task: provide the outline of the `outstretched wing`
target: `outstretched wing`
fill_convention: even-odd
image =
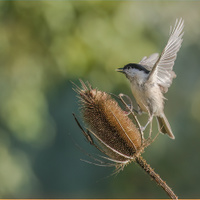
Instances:
[[[183,30],[184,26],[184,22],[182,18],[180,20],[176,19],[175,25],[174,28],[170,27],[170,36],[167,44],[162,53],[154,65],[152,70],[149,75],[148,80],[150,82],[155,82],[162,87],[166,92],[168,88],[169,88],[171,84],[173,79],[176,76],[173,70],[173,68],[174,62],[177,56],[177,52],[178,52],[181,46],[181,44],[183,40],[182,38],[184,33]]]

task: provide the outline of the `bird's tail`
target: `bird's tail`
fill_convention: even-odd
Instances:
[[[172,139],[175,139],[175,137],[172,132],[170,125],[164,113],[163,112],[162,116],[157,116],[157,119],[159,130],[161,133],[166,134]]]

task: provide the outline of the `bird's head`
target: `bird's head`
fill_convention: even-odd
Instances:
[[[150,71],[146,69],[146,68],[139,64],[134,63],[130,63],[126,65],[122,68],[120,68],[116,69],[117,72],[121,72],[121,73],[125,74],[128,79],[131,80],[137,77],[137,78],[141,78],[146,77],[149,73]]]

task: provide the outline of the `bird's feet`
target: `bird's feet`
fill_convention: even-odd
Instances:
[[[143,126],[139,128],[142,130],[140,131],[144,132],[146,128],[146,126]]]

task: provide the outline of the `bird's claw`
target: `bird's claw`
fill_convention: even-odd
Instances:
[[[146,126],[143,127],[143,126],[140,128],[142,132],[144,132],[146,128]]]

